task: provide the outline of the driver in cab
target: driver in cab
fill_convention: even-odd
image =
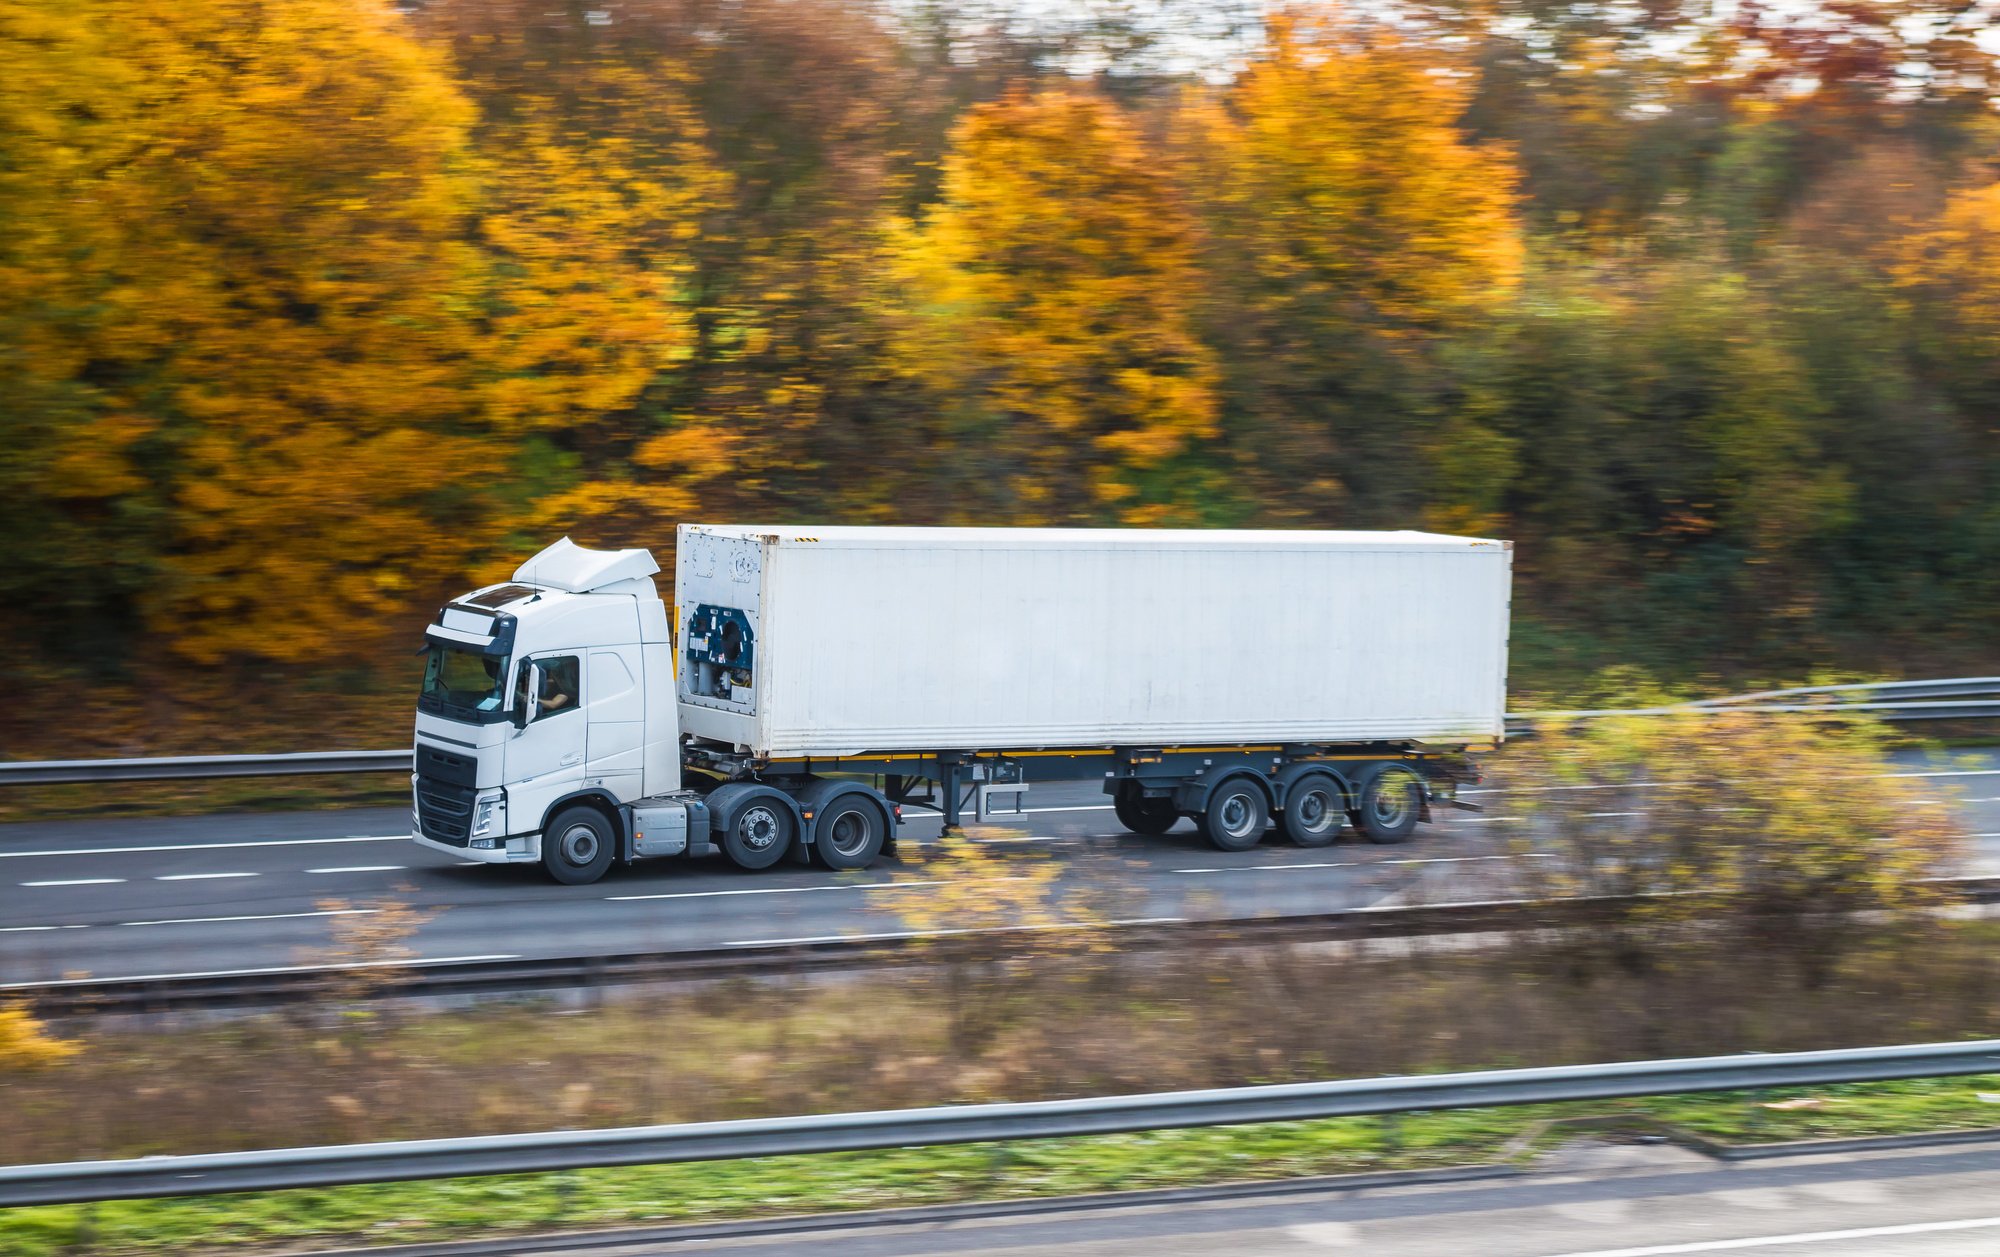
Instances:
[[[539,693],[534,697],[535,718],[539,719],[555,711],[560,710],[575,703],[574,697],[562,683],[554,669],[543,669],[540,676]],[[528,700],[531,668],[523,665],[518,674],[515,695],[517,707],[525,707]]]

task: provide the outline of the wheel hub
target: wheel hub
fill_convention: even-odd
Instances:
[[[769,808],[759,806],[750,810],[739,823],[739,830],[747,847],[760,851],[769,847],[776,839],[779,827],[777,817]]]
[[[561,852],[565,860],[574,865],[583,866],[590,864],[599,851],[599,840],[594,831],[588,825],[576,825],[568,829],[563,835],[560,846]]]

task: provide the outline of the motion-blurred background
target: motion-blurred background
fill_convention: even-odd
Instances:
[[[411,636],[442,597],[559,537],[668,552],[679,520],[1433,528],[1516,539],[1514,690],[1570,697],[1606,664],[1635,664],[1673,684],[1974,672],[2000,617],[2000,211],[1989,3],[1397,2],[1289,9],[1271,5],[713,0],[0,0],[0,606],[12,756],[248,749],[394,744],[407,725]]]

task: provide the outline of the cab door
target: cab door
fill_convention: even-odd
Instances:
[[[588,719],[581,705],[584,659],[580,653],[531,657],[518,662],[512,702],[526,705],[527,724],[514,729],[506,747],[506,777],[509,833],[518,834],[539,829],[552,802],[578,789],[585,776]]]
[[[628,802],[643,795],[645,708],[637,646],[593,649],[588,655],[585,683],[585,710],[588,726],[584,780],[606,788],[619,802]]]

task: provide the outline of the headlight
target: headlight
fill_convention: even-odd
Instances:
[[[504,794],[495,794],[477,799],[469,836],[476,838],[483,837],[491,833],[495,827],[496,821],[501,822],[504,829]]]

